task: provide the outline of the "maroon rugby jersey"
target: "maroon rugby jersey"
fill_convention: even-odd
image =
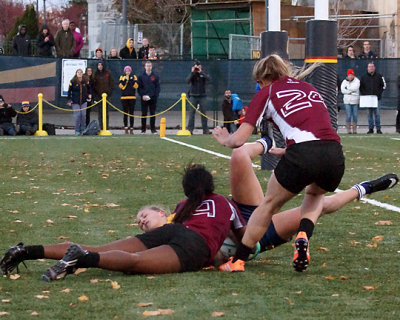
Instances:
[[[230,230],[239,229],[245,226],[245,222],[235,204],[223,196],[215,193],[212,193],[207,195],[205,200],[197,208],[191,218],[183,222],[185,226],[199,234],[206,242],[210,250],[210,259],[212,259],[218,251],[222,245]],[[179,212],[179,209],[186,199],[178,204],[174,212]]]
[[[272,120],[279,129],[286,141],[287,146],[297,143],[316,140],[331,140],[340,142],[340,138],[332,127],[329,114],[321,96],[315,88],[311,84],[294,79],[290,77],[285,77],[281,79],[273,82],[270,86],[266,86],[255,95],[251,101],[244,121],[254,126],[258,126],[263,118]]]

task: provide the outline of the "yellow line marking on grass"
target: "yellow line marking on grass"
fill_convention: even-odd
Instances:
[[[199,147],[169,138],[165,137],[161,138],[161,139],[185,146],[193,149],[207,153],[223,158],[230,160],[232,158],[231,157],[223,154]],[[400,208],[389,204],[383,203],[373,199],[363,198],[359,200],[361,201],[378,207],[384,208],[384,209],[400,213]],[[253,168],[259,168],[262,166],[252,163]],[[338,189],[336,189],[335,192],[340,192],[344,190]]]

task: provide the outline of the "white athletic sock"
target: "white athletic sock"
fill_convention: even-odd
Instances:
[[[354,189],[359,193],[357,194],[359,194],[357,198],[359,201],[366,193],[366,189],[360,184],[356,184],[351,188]]]

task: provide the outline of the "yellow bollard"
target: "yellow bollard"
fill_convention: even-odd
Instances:
[[[177,135],[184,136],[191,135],[190,131],[186,129],[186,94],[184,93],[181,94],[182,102],[182,130],[179,131],[178,130]]]
[[[106,99],[107,95],[108,94],[104,93],[102,95],[102,128],[103,128],[98,134],[98,135],[103,136],[110,136],[113,134],[109,131],[108,131],[106,126],[107,116],[106,112],[107,104]]]
[[[37,136],[48,136],[48,134],[47,132],[43,130],[43,119],[42,115],[43,111],[43,95],[44,94],[40,93],[38,95],[38,129],[35,133],[34,135]]]
[[[165,119],[164,117],[160,119],[160,136],[161,138],[166,136],[166,117]]]

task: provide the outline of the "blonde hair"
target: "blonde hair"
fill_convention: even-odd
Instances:
[[[253,69],[253,76],[254,80],[259,81],[265,80],[269,82],[275,81],[286,76],[292,77],[298,80],[300,80],[311,74],[320,64],[318,62],[308,66],[303,64],[303,67],[297,67],[290,63],[283,60],[278,54],[272,54],[258,61],[255,65]]]
[[[161,211],[165,212],[165,216],[167,217],[171,214],[169,209],[163,206],[154,204],[150,204],[152,205],[146,205],[142,207],[139,209],[137,214],[138,214],[144,210],[150,210],[158,212]]]

